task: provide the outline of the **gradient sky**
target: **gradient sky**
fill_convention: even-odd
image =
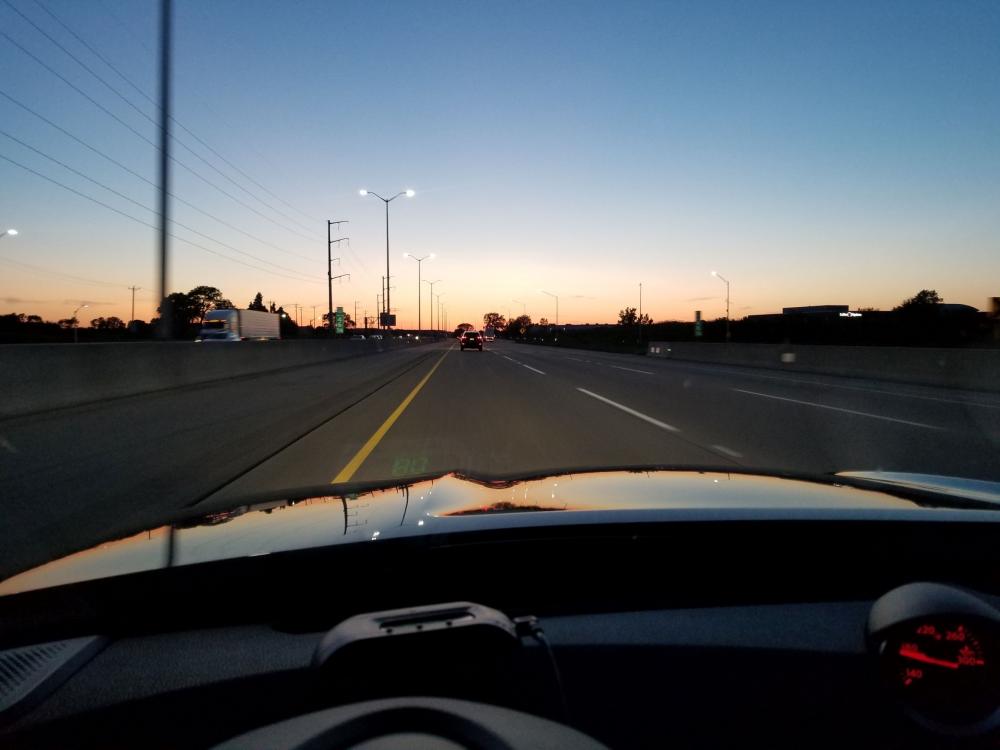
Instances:
[[[643,291],[643,308],[656,319],[722,316],[725,286],[708,274],[714,268],[731,280],[733,317],[807,304],[889,307],[927,286],[948,300],[985,308],[1000,286],[1000,2],[569,2],[357,3],[176,0],[176,119],[269,192],[248,181],[181,129],[174,134],[229,179],[179,145],[174,156],[245,204],[228,197],[181,167],[174,167],[175,194],[248,235],[175,202],[175,218],[211,240],[177,227],[173,232],[256,268],[174,241],[169,289],[213,285],[243,308],[257,291],[287,308],[301,303],[304,323],[325,308],[325,220],[346,218],[351,247],[340,252],[351,281],[334,286],[335,304],[372,313],[385,263],[383,205],[356,192],[362,186],[386,195],[411,187],[418,195],[393,202],[391,263],[400,325],[416,326],[417,266],[402,253],[437,253],[423,277],[436,280],[452,326],[497,309],[554,318],[554,303],[540,288],[560,295],[560,322],[610,322]],[[16,41],[153,142],[155,107],[45,13],[42,3],[147,94],[155,96],[156,3],[151,0],[0,0],[0,90],[147,178],[155,181],[156,151],[11,43]],[[0,224],[21,231],[0,241],[0,310],[66,318],[81,301],[91,303],[81,318],[129,314],[129,285],[138,285],[136,316],[148,320],[154,308],[155,232],[0,159]],[[154,189],[0,96],[0,129],[149,208],[156,206]],[[154,225],[156,216],[0,134],[0,154]],[[132,109],[11,9],[18,8],[132,102]]]

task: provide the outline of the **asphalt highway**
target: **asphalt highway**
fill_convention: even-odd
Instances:
[[[646,465],[728,467],[812,473],[858,470],[904,471],[1000,480],[1000,395],[759,369],[702,364],[502,342],[488,343],[486,351],[460,351],[453,340],[364,357],[0,421],[0,506],[4,519],[0,541],[0,577],[110,538],[153,526],[172,516],[233,505],[249,496],[335,482],[360,482],[454,471],[485,477],[575,469]]]

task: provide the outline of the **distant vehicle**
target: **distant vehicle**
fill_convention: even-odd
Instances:
[[[195,340],[199,342],[232,342],[250,340],[280,340],[280,319],[278,314],[255,310],[224,309],[226,310],[213,310],[206,313],[202,324],[202,328]]]
[[[483,332],[484,337],[486,341],[495,341],[495,329],[491,326],[485,328]]]
[[[361,334],[355,334],[350,337],[350,340],[364,340],[366,339],[365,335]]]
[[[383,340],[383,335],[381,334],[373,334],[369,336],[370,339],[375,340]]]
[[[477,331],[466,331],[460,339],[460,350],[463,351],[467,348],[475,348],[482,352],[484,342],[483,335]]]

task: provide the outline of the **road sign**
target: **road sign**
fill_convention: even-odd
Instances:
[[[523,335],[527,333],[527,331],[526,327],[521,327],[520,330],[520,334]]]
[[[703,333],[702,328],[702,314],[700,310],[695,310],[695,323],[694,336],[698,338],[702,337]]]
[[[339,334],[343,334],[345,330],[345,316],[343,308],[338,306],[335,312],[335,333]]]
[[[396,315],[388,313],[380,313],[379,317],[380,321],[380,325],[385,326],[391,327],[396,325]]]

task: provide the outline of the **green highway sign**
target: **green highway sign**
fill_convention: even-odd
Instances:
[[[335,332],[338,334],[343,334],[345,330],[345,317],[343,307],[337,307],[335,314]]]

